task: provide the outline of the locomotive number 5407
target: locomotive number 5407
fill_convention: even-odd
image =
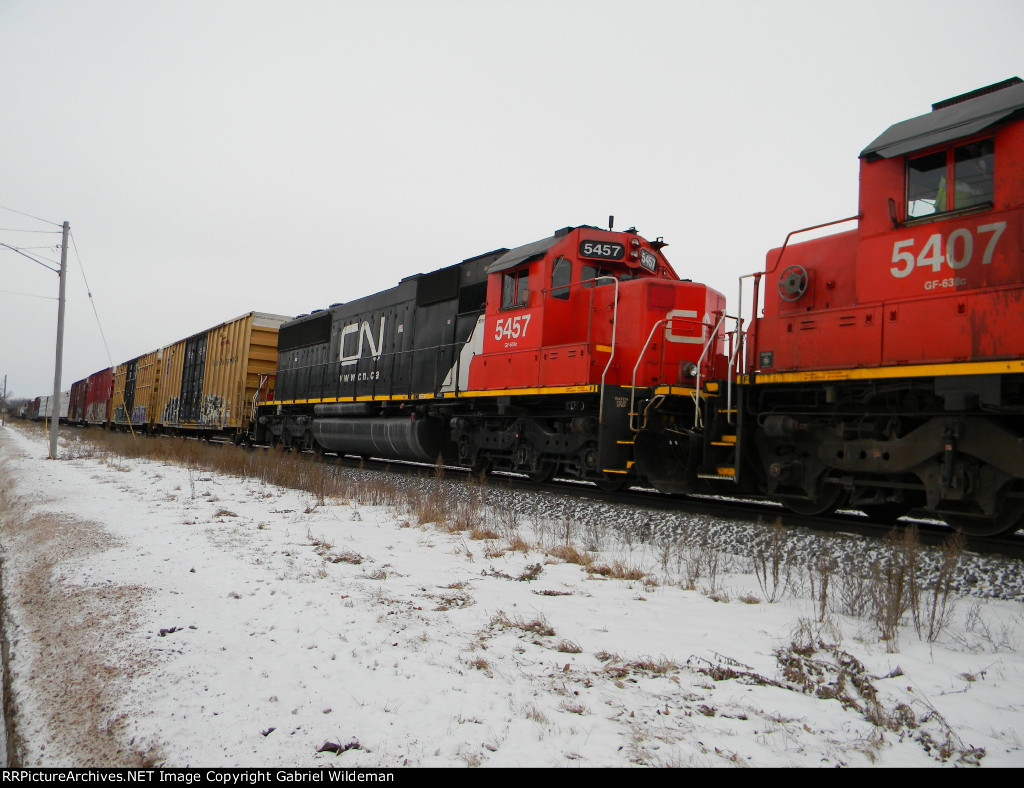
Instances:
[[[953,270],[960,270],[969,265],[974,258],[975,235],[970,228],[963,227],[954,230],[944,239],[942,233],[935,233],[926,240],[923,247],[915,257],[913,246],[917,242],[913,239],[896,241],[893,246],[892,263],[901,265],[893,265],[889,270],[894,277],[903,278],[908,276],[918,267],[930,267],[933,273],[938,274],[944,262]],[[1006,220],[996,223],[981,225],[976,230],[980,242],[984,243],[984,250],[981,256],[981,264],[986,265],[991,263],[999,239],[1007,227]]]

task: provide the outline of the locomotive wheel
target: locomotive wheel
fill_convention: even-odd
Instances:
[[[544,463],[538,469],[527,474],[529,481],[533,483],[545,483],[551,480],[557,471],[558,466],[554,463]]]
[[[1024,499],[1014,499],[1004,500],[999,512],[994,516],[977,516],[959,513],[943,513],[943,519],[951,526],[968,536],[986,536],[1009,535],[1024,527]]]
[[[682,433],[669,434],[650,430],[642,430],[634,437],[634,454],[640,476],[644,478],[660,492],[668,494],[685,494],[691,492],[696,476],[697,458],[700,446],[699,442]]]
[[[819,492],[818,496],[813,499],[785,498],[780,500],[786,508],[795,513],[808,516],[815,516],[832,513],[842,504],[845,492],[842,487],[835,485],[826,485]]]
[[[1009,495],[1008,493],[1024,493],[1024,482],[1014,481],[1004,486],[1000,492],[996,513],[991,516],[974,514],[966,512],[941,512],[942,518],[951,526],[968,536],[988,536],[1009,535],[1024,527],[1024,498]]]
[[[993,517],[975,516],[964,514],[943,513],[943,518],[948,524],[968,536],[987,536],[1008,535],[1014,533],[1024,526],[1022,519],[1024,512],[1015,506],[1013,511],[1006,510]]]

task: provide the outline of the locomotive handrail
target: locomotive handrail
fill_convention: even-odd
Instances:
[[[260,393],[263,389],[264,385],[268,382],[271,377],[276,377],[276,373],[259,373],[259,382],[255,393],[254,393],[250,418],[250,421],[255,421],[257,414],[257,404],[259,400]]]
[[[613,276],[600,276],[591,281],[597,282],[601,280],[610,280],[614,283],[615,289],[613,301],[612,332],[609,358],[605,368],[602,373],[599,394],[599,415],[598,424],[603,426],[603,415],[605,380],[615,355],[616,343],[617,313],[617,308],[619,297],[619,280]],[[591,310],[591,323],[592,321],[593,310]]]
[[[636,377],[639,366],[653,338],[655,332],[660,325],[667,322],[671,322],[672,318],[662,318],[657,321],[652,328],[643,346],[638,355],[637,361],[633,371],[631,383],[631,393],[629,415],[630,430],[634,432],[639,431],[634,424],[635,408]]]
[[[698,360],[695,381],[695,391],[693,396],[695,407],[695,412],[694,429],[698,429],[702,426],[699,400],[701,380],[701,368],[708,351],[716,340],[719,330],[723,323],[728,318],[727,314],[723,313],[714,327],[706,343]]]
[[[666,324],[666,333],[673,321],[679,320],[684,323],[692,323],[705,328],[707,324],[702,319],[684,318],[680,315],[660,319],[652,327],[651,331],[638,356],[636,364],[633,369],[631,384],[630,415],[630,430],[636,432],[639,428],[634,423],[636,380],[638,369],[650,345],[656,331],[660,325]],[[712,339],[708,340],[698,362],[697,385],[697,390],[699,393],[700,364],[703,360],[708,348],[717,332],[718,327],[721,323],[721,319],[712,334]],[[665,342],[661,344],[662,359],[664,356]]]
[[[736,330],[734,334],[736,340],[727,368],[727,423],[731,425],[734,423],[732,411],[732,402],[733,390],[735,383],[735,378],[738,371],[736,364],[737,360],[743,357],[743,350],[745,343],[745,334],[743,331],[743,318],[740,316],[736,318],[737,324]]]
[[[861,213],[853,216],[792,231],[788,233],[781,249],[779,255],[774,264],[770,269],[766,269],[764,273],[769,274],[774,273],[777,269],[784,253],[792,236],[798,234],[839,224],[855,220],[861,219]]]

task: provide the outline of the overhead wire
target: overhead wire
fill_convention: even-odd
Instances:
[[[89,286],[73,232],[70,232],[71,243],[82,274],[90,304],[91,304],[97,324],[110,366],[113,367],[112,357],[109,348],[102,326],[91,290]]]
[[[17,295],[47,300],[58,300],[56,297],[27,293],[16,291],[6,290],[0,289],[0,293],[12,294]]]
[[[1,246],[17,253],[31,260],[41,266],[52,272],[59,274],[59,268],[52,268],[48,265],[23,251],[19,248],[0,242],[0,246]]]
[[[28,213],[4,206],[0,205],[0,209],[6,210],[30,218],[46,223],[54,225],[58,227],[63,227],[62,223],[56,222],[29,214]]]

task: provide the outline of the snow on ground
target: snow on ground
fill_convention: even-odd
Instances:
[[[617,559],[661,579],[629,580],[604,577],[539,551],[510,551],[508,538],[476,540],[417,522],[409,511],[339,499],[320,506],[307,494],[174,465],[63,452],[78,459],[47,460],[45,443],[33,429],[0,429],[0,532],[15,732],[24,765],[303,766],[835,766],[1024,765],[1024,616],[1020,601],[959,600],[954,622],[931,644],[904,625],[896,653],[889,653],[871,622],[832,613],[820,624],[813,599],[791,595],[769,605],[753,574],[720,575],[711,594],[708,575],[686,591],[656,550],[642,544],[599,556],[609,566]],[[523,519],[519,534],[535,546],[552,525]]]

